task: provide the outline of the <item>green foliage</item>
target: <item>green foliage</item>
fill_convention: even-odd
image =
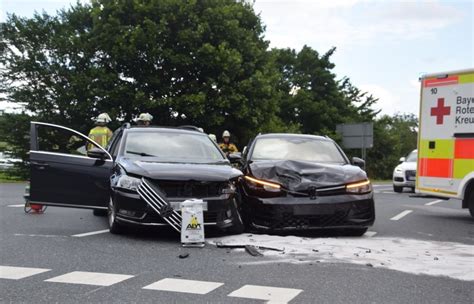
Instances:
[[[398,164],[399,158],[406,155],[417,147],[417,139],[418,119],[412,114],[407,114],[403,115],[399,114],[392,117],[385,115],[378,119],[374,123],[374,147],[367,150],[367,172],[370,177],[382,179],[391,179],[394,168]]]
[[[0,142],[5,142],[9,144],[0,146],[0,152],[7,152],[16,158],[17,157],[21,158],[23,162],[7,172],[12,177],[24,179],[28,176],[28,170],[27,163],[28,157],[27,153],[29,150],[30,145],[29,138],[29,123],[31,119],[30,115],[23,114],[4,114],[0,116]]]
[[[295,126],[303,133],[314,134],[323,134],[335,136],[335,129],[337,124],[348,122],[371,121],[377,113],[371,108],[377,100],[372,96],[362,92],[351,84],[347,77],[338,82],[332,70],[335,66],[330,60],[336,48],[331,49],[321,56],[317,51],[305,45],[299,53],[289,49],[273,49],[272,53],[281,75],[278,85],[281,100],[280,105],[281,109],[280,116],[284,123]]]
[[[298,52],[291,49],[268,49],[268,42],[264,40],[264,27],[249,2],[229,0],[169,0],[129,1],[95,0],[90,4],[78,3],[54,16],[36,13],[33,18],[21,18],[12,14],[2,26],[0,44],[0,91],[6,100],[24,105],[28,114],[5,114],[0,119],[1,141],[7,142],[12,148],[15,155],[27,159],[29,120],[34,119],[64,125],[85,133],[93,126],[92,118],[103,112],[108,112],[113,119],[112,128],[116,128],[123,122],[133,120],[141,111],[153,114],[155,124],[168,126],[192,124],[203,128],[208,133],[221,134],[223,130],[230,130],[241,148],[258,132],[287,132],[329,135],[338,140],[335,128],[338,123],[373,121],[377,113],[372,108],[377,99],[353,86],[348,78],[337,80],[333,70],[335,65],[331,60],[335,47],[322,55],[306,45]],[[396,143],[398,133],[393,128],[405,128],[404,119],[384,117],[376,121],[376,147],[368,152],[370,174],[384,178],[394,160],[411,149],[411,143]],[[371,164],[378,156],[384,163]],[[20,172],[26,173],[24,165]]]

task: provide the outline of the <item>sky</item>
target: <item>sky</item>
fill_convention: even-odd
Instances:
[[[379,101],[375,108],[382,110],[381,114],[410,113],[418,115],[420,87],[418,79],[422,75],[428,73],[474,68],[474,0],[333,0],[250,0],[266,27],[265,39],[270,41],[270,47],[301,49],[305,44],[323,54],[332,47],[337,47],[332,59],[336,66],[334,71],[339,79],[347,75],[357,87],[378,97]],[[7,13],[14,13],[21,16],[31,17],[35,11],[45,11],[51,14],[76,2],[76,0],[0,0],[0,22],[5,21]],[[7,106],[0,104],[0,108]]]

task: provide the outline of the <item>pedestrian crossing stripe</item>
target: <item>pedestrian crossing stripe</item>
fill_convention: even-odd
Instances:
[[[50,269],[36,268],[24,267],[2,266],[0,266],[0,279],[6,279],[17,280],[29,277],[38,274],[50,271]]]
[[[245,285],[227,295],[230,297],[235,297],[259,300],[265,300],[269,303],[286,303],[290,301],[304,290],[299,289],[253,285]],[[209,293],[224,285],[224,283],[218,282],[191,280],[185,279],[165,278],[141,288],[147,290],[152,290],[204,295]],[[129,275],[108,273],[74,271],[45,280],[45,282],[100,286],[111,286],[134,277],[133,275]],[[50,271],[50,269],[24,267],[4,266],[0,266],[0,279],[5,279],[18,280],[41,273]]]

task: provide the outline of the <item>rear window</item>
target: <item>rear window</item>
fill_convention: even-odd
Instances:
[[[251,158],[253,160],[290,160],[316,162],[329,163],[337,163],[342,164],[347,162],[344,157],[337,147],[334,142],[330,141],[303,137],[289,137],[287,138],[263,138],[257,139]]]
[[[130,157],[150,158],[155,161],[172,162],[185,162],[208,163],[224,161],[225,159],[219,150],[209,137],[198,134],[170,132],[131,132],[127,134],[124,151],[124,155]]]

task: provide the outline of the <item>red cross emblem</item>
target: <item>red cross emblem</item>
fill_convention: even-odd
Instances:
[[[437,102],[437,106],[431,108],[431,116],[436,116],[436,124],[443,124],[445,115],[450,115],[450,108],[452,107],[446,106],[444,104],[444,98],[438,98]]]

